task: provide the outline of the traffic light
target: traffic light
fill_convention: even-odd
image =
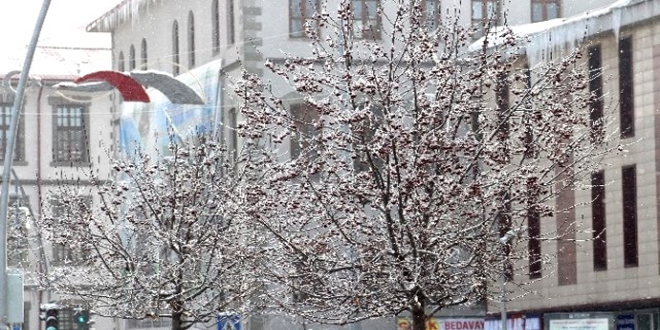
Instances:
[[[58,330],[58,310],[56,309],[48,309],[45,316],[46,326],[45,330]]]
[[[90,322],[89,321],[89,312],[90,311],[86,310],[78,309],[75,314],[75,318],[78,330],[88,330]]]

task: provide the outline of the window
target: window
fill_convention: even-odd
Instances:
[[[486,26],[490,23],[497,24],[499,16],[499,10],[497,0],[472,0],[472,20],[473,24],[478,24],[482,26]]]
[[[541,232],[539,204],[539,198],[542,194],[542,189],[538,178],[530,176],[527,180],[527,195],[528,199],[527,204],[527,208],[528,244],[528,261],[529,279],[537,279],[542,277],[542,267],[543,263],[541,253],[542,249],[541,242]]]
[[[531,5],[531,16],[532,22],[537,22],[549,20],[554,19],[559,17],[559,0],[532,0]]]
[[[431,31],[439,27],[441,19],[441,7],[440,0],[422,0],[420,4],[423,16],[422,19],[424,20],[425,26],[427,30]]]
[[[541,234],[540,229],[540,214],[536,206],[533,205],[529,207],[527,216],[529,241],[528,240],[529,262],[529,278],[534,279],[541,278],[542,274],[541,242],[540,237]]]
[[[129,58],[129,70],[133,71],[136,67],[136,57],[135,48],[132,44],[130,47]]]
[[[118,70],[122,72],[125,71],[125,62],[124,53],[122,52],[120,52],[118,58]]]
[[[588,48],[588,60],[589,90],[591,94],[590,107],[591,135],[591,139],[593,143],[600,142],[604,137],[603,114],[603,94],[602,70],[601,49],[600,45],[595,45]]]
[[[620,120],[620,126],[621,138],[629,138],[635,136],[633,90],[633,74],[632,51],[632,38],[630,37],[619,40],[619,96]]]
[[[219,4],[219,0],[213,0],[211,14],[212,12],[212,45],[213,53],[216,54],[219,52],[220,46],[220,17]]]
[[[9,130],[11,122],[13,104],[9,103],[0,104],[0,155],[0,160],[4,160],[6,146],[8,141],[9,134]],[[17,134],[15,138],[15,143],[13,157],[14,162],[25,162],[25,144],[24,121],[23,116],[20,116],[17,129]]]
[[[381,19],[379,13],[379,0],[353,0],[352,5],[354,23],[353,21],[353,35],[355,38],[370,39],[380,39],[381,25]]]
[[[85,164],[89,163],[88,119],[88,104],[73,103],[69,103],[65,100],[60,98],[52,98],[48,101],[53,107],[53,163],[57,165],[74,164]]]
[[[636,165],[622,167],[622,189],[623,211],[623,225],[624,247],[624,267],[634,267],[638,266],[638,255],[637,214],[636,181]]]
[[[303,103],[299,104],[295,104],[291,106],[291,114],[293,122],[296,128],[295,136],[291,139],[290,148],[291,160],[301,156],[303,151],[308,151],[311,145],[310,140],[313,136],[317,135],[318,131],[315,124],[319,119],[319,114],[316,108],[308,103]]]
[[[53,243],[52,250],[54,264],[59,264],[80,262],[84,260],[88,253],[73,250],[69,244]],[[53,226],[59,226],[59,222],[68,217],[76,217],[76,215],[71,213],[73,208],[66,206],[56,199],[51,201],[52,209],[52,216],[54,220]],[[82,203],[81,205],[86,205],[87,207],[91,206],[92,201],[90,196],[76,196],[76,201]]]
[[[591,179],[592,219],[593,241],[593,263],[595,271],[607,270],[606,218],[605,207],[605,179],[603,170],[592,174]]]
[[[496,94],[496,100],[498,120],[499,136],[503,139],[508,139],[509,135],[509,99],[509,84],[507,78],[505,74],[500,74],[498,77],[495,94]]]
[[[189,68],[195,67],[195,34],[194,15],[192,11],[188,12],[188,64]]]
[[[290,36],[294,38],[301,38],[306,36],[305,31],[305,23],[311,19],[316,9],[320,7],[318,0],[289,0],[289,26]]]
[[[172,51],[173,71],[173,75],[179,75],[180,71],[180,61],[179,38],[179,33],[178,22],[175,20],[172,27]]]
[[[145,38],[143,38],[141,42],[141,67],[144,71],[145,70],[148,68],[148,61],[147,46],[147,42]]]
[[[234,4],[234,0],[228,0],[228,21],[227,19],[228,25],[228,43],[232,46],[235,42],[235,21],[234,14],[235,16]]]
[[[229,128],[229,138],[228,149],[231,154],[231,159],[236,161],[238,154],[238,148],[237,117],[237,113],[236,108],[231,108],[229,111],[229,116],[228,120]]]

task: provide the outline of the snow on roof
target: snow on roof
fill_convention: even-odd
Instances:
[[[164,0],[123,0],[123,1],[88,25],[86,29],[89,32],[110,32],[123,23],[136,20],[139,16],[140,13],[146,10],[151,6],[153,6],[163,1]]]
[[[111,50],[108,48],[91,48],[69,47],[45,46],[37,46],[34,57],[30,70],[30,75],[41,79],[50,80],[72,80],[86,73],[107,69],[111,66]],[[27,50],[25,48],[12,51],[4,51],[0,56],[0,76],[3,76],[9,72],[22,69]]]
[[[537,63],[542,59],[544,52],[549,51],[560,53],[564,51],[566,47],[570,50],[586,38],[608,31],[613,31],[617,38],[621,27],[641,22],[654,17],[660,16],[660,1],[638,0],[618,0],[609,6],[566,18],[561,18],[535,23],[506,27],[497,27],[488,34],[488,48],[496,47],[502,45],[506,41],[503,37],[505,32],[510,29],[514,36],[527,42],[521,48],[527,55],[531,63]],[[473,52],[482,49],[487,36],[484,36],[470,45],[468,51]]]

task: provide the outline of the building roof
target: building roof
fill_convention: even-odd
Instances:
[[[148,9],[150,7],[167,0],[123,0],[123,1],[88,25],[86,29],[89,32],[111,32],[118,26],[129,21],[137,20],[140,14]]]
[[[35,52],[34,58],[30,70],[30,76],[45,80],[71,80],[87,73],[107,69],[111,66],[111,52],[110,48],[91,48],[69,47],[47,46],[38,46]],[[0,56],[0,77],[4,77],[7,74],[13,71],[20,71],[23,66],[23,62],[27,52],[27,49],[17,49],[16,51],[10,52],[3,52]],[[18,75],[13,78],[17,79]]]
[[[488,36],[488,48],[500,46],[506,41],[503,35],[504,30],[509,29],[519,39],[526,40],[521,46],[521,51],[526,53],[531,63],[538,63],[542,58],[544,52],[551,51],[559,55],[566,49],[571,50],[582,41],[591,37],[607,32],[612,32],[618,37],[620,30],[625,27],[641,23],[660,16],[660,2],[652,0],[618,0],[608,6],[566,18],[560,18],[536,23],[505,27],[496,27]],[[469,46],[469,51],[477,51],[482,49],[486,37],[482,37]]]

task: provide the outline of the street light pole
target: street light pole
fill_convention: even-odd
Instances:
[[[34,29],[20,76],[12,109],[12,115],[8,134],[6,142],[3,167],[2,186],[0,193],[0,297],[0,329],[7,328],[7,311],[8,303],[7,294],[8,290],[7,285],[7,225],[9,185],[12,162],[19,116],[29,72],[32,62],[41,30],[51,1],[49,0],[44,0]]]

